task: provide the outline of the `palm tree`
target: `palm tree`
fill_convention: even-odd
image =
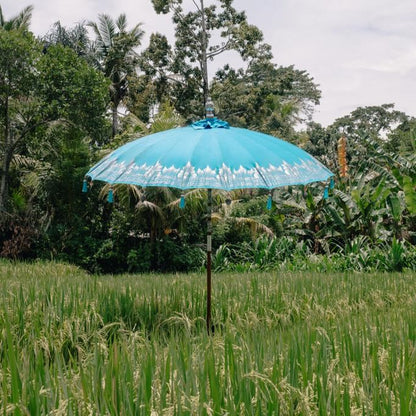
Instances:
[[[88,63],[92,64],[94,62],[91,56],[92,53],[90,40],[88,36],[88,31],[85,23],[84,22],[76,24],[73,28],[63,27],[59,20],[53,24],[52,28],[42,39],[45,45],[46,46],[59,44],[65,47],[73,49],[77,55],[86,59]]]
[[[6,20],[3,14],[1,6],[0,7],[0,28],[7,31],[14,30],[25,30],[29,29],[30,22],[32,16],[33,6],[28,6],[22,10],[19,14],[9,20]]]
[[[127,22],[125,14],[121,14],[115,21],[109,16],[101,13],[98,17],[98,23],[90,22],[88,24],[93,30],[96,36],[94,48],[96,65],[105,75],[111,81],[110,90],[110,94],[112,105],[112,136],[114,137],[118,131],[118,107],[126,96],[128,92],[128,79],[130,75],[133,75],[136,68],[138,56],[134,49],[139,46],[144,32],[141,28],[141,23],[137,24],[132,30],[127,30]]]

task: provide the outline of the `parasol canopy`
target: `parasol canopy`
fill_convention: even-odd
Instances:
[[[246,129],[231,127],[225,122],[215,119],[199,121],[187,127],[173,129],[146,136],[125,144],[110,154],[90,169],[87,175],[93,180],[100,180],[112,184],[132,184],[145,187],[150,186],[173,187],[182,189],[203,188],[229,190],[247,188],[262,188],[271,189],[288,185],[297,185],[326,180],[333,175],[325,166],[305,151],[285,141],[269,135]]]

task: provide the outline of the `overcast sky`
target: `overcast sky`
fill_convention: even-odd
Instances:
[[[416,117],[416,0],[234,0],[234,7],[238,10],[245,10],[249,22],[259,27],[264,33],[266,42],[272,45],[275,63],[286,66],[293,64],[296,68],[307,70],[322,90],[321,104],[316,109],[314,120],[327,126],[337,118],[347,114],[359,106],[376,105],[394,103],[397,109]],[[106,13],[115,18],[121,13],[126,13],[130,25],[142,22],[147,35],[156,31],[172,36],[172,25],[169,17],[155,14],[149,0],[0,0],[4,15],[8,20],[30,3],[34,6],[31,28],[36,35],[44,35],[56,21],[60,20],[64,26],[71,26],[84,20],[97,20],[98,13]],[[184,0],[184,4],[191,4],[191,0]],[[212,74],[216,67],[210,67]],[[147,36],[143,43],[147,44]]]

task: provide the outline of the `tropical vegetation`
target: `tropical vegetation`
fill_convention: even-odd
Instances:
[[[289,140],[311,153],[335,173],[335,183],[274,189],[272,210],[266,210],[266,193],[256,190],[214,192],[214,255],[216,270],[269,270],[277,268],[349,270],[415,270],[416,216],[416,118],[397,110],[390,103],[358,108],[325,127],[313,121],[313,113],[321,97],[319,87],[308,71],[276,64],[261,31],[250,23],[245,13],[236,10],[231,0],[195,1],[193,9],[187,9],[181,0],[152,0],[155,12],[171,15],[175,31],[173,44],[161,33],[151,34],[148,45],[142,45],[142,23],[135,22],[130,26],[124,13],[115,18],[101,13],[96,21],[65,28],[58,22],[43,36],[36,38],[30,30],[31,6],[13,18],[6,18],[0,10],[0,257],[14,259],[54,259],[73,263],[95,272],[192,271],[204,266],[206,190],[193,190],[185,194],[186,209],[179,209],[180,190],[121,186],[114,187],[114,204],[107,203],[108,186],[95,182],[88,194],[81,193],[83,177],[91,165],[113,149],[128,141],[151,133],[185,124],[202,116],[209,95],[214,102],[218,116],[237,126],[259,130]],[[207,62],[232,50],[241,57],[241,67],[226,65],[209,78]]]

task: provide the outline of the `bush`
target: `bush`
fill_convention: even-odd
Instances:
[[[151,271],[152,266],[152,255],[151,251],[150,244],[142,244],[140,248],[130,250],[127,256],[127,268],[129,272],[143,273]]]
[[[385,272],[400,271],[407,269],[416,271],[416,247],[406,242],[393,239],[391,243],[371,247],[363,239],[354,240],[342,250],[333,253],[317,255],[312,253],[307,244],[303,241],[299,242],[290,237],[272,238],[273,239],[262,237],[254,241],[237,245],[223,244],[213,253],[213,268],[217,271],[246,271],[279,269],[295,271],[336,272],[353,271],[364,272],[381,271]]]
[[[156,254],[154,269],[162,272],[191,271],[200,269],[203,266],[205,258],[205,252],[200,247],[192,246],[182,243],[176,242],[168,238],[167,238],[160,241],[158,241],[155,247],[155,256]]]

